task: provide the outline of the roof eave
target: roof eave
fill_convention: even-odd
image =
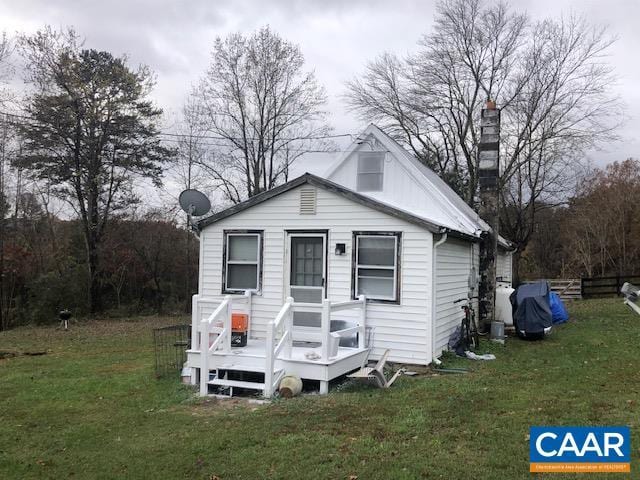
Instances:
[[[357,203],[424,228],[433,233],[442,233],[446,230],[454,235],[458,235],[462,238],[470,239],[475,238],[470,235],[448,229],[405,211],[391,206],[355,192],[340,185],[309,173],[305,174],[284,184],[257,195],[247,200],[201,220],[196,224],[199,230],[219,221],[295,188],[303,184],[310,184],[348,199]]]

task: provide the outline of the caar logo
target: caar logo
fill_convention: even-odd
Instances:
[[[630,472],[630,427],[530,427],[530,472]]]

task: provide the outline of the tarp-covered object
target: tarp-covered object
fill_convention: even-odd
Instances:
[[[569,318],[568,312],[565,308],[564,304],[558,294],[554,292],[550,292],[550,308],[552,315],[552,320],[553,324],[561,324],[567,322]]]
[[[550,331],[552,324],[552,315],[550,307],[549,296],[550,291],[547,281],[543,281],[534,283],[521,285],[511,294],[510,298],[513,310],[513,315],[514,325],[516,332],[521,338],[534,339],[539,339],[544,337],[544,335]]]

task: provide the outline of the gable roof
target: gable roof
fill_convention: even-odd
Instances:
[[[460,230],[469,236],[480,237],[481,233],[492,229],[470,205],[469,205],[438,175],[377,126],[370,124],[359,137],[360,141],[356,140],[349,147],[327,170],[323,176],[330,178],[359,146],[363,137],[372,136],[382,143],[387,150],[394,155],[400,165],[416,179],[426,193],[433,195],[454,223],[459,225]],[[498,241],[501,247],[512,248],[511,243],[499,235]],[[400,204],[395,204],[396,208],[406,210],[409,208]],[[424,217],[419,211],[412,214]]]
[[[444,217],[449,219],[449,226],[457,228],[473,236],[479,236],[480,232],[490,229],[488,225],[480,219],[476,212],[464,202],[454,190],[450,187],[432,170],[423,164],[396,141],[374,124],[369,124],[357,140],[353,142],[338,160],[333,163],[323,176],[329,179],[335,174],[348,159],[368,137],[374,137],[396,160],[398,165],[408,173],[430,199],[440,205],[440,211]],[[408,205],[404,204],[402,194],[400,194],[396,206],[402,209],[411,209]],[[426,212],[416,211],[412,212],[420,216],[424,216]],[[375,192],[370,194],[364,193],[369,196],[376,196]]]
[[[292,190],[304,184],[308,184],[325,190],[380,212],[399,218],[438,234],[447,233],[455,237],[477,242],[478,238],[463,232],[441,226],[427,220],[421,217],[396,207],[379,201],[346,188],[336,183],[309,173],[305,174],[284,184],[252,197],[245,201],[203,219],[196,223],[200,230],[223,219],[241,212],[277,196]]]
[[[442,196],[457,209],[461,211],[467,217],[474,222],[479,224],[483,230],[489,230],[489,226],[470,205],[466,202],[434,171],[421,162],[412,154],[404,148],[399,145],[396,141],[378,127],[372,124],[371,126],[381,135],[396,145],[404,158],[408,160],[413,167],[417,169]]]

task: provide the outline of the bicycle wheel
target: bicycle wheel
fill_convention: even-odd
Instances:
[[[462,332],[463,340],[465,345],[465,349],[473,349],[472,341],[473,343],[469,321],[469,318],[465,316],[462,320]]]
[[[472,344],[473,348],[474,349],[475,349],[479,348],[480,338],[478,329],[476,323],[475,319],[475,315],[472,314],[470,320],[470,344]]]

